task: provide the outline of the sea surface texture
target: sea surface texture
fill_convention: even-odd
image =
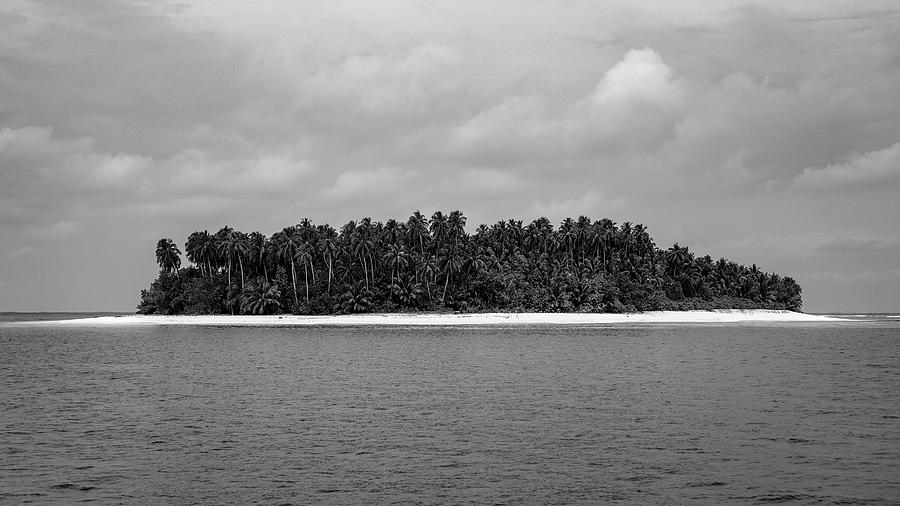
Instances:
[[[272,328],[157,327],[93,328],[0,325],[0,504],[77,502],[175,504],[476,504],[725,503],[871,504],[900,502],[900,321],[884,317],[876,321],[821,324],[464,327]]]

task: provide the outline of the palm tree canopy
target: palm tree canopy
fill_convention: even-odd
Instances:
[[[175,243],[171,239],[163,238],[157,242],[156,251],[156,260],[162,271],[167,272],[177,272],[181,265],[181,260],[180,258],[181,252]]]
[[[206,230],[191,232],[183,246],[188,260],[196,267],[181,269],[181,251],[170,238],[157,241],[156,260],[163,274],[175,273],[179,281],[164,286],[186,292],[145,302],[142,295],[142,310],[175,313],[182,307],[158,300],[185,301],[184,307],[201,307],[190,298],[209,297],[217,301],[203,305],[203,311],[237,310],[254,313],[292,310],[306,312],[401,310],[408,308],[440,309],[442,302],[455,309],[466,307],[482,310],[582,311],[670,309],[674,308],[751,307],[800,309],[802,290],[791,277],[766,272],[760,267],[697,254],[678,243],[668,248],[658,248],[644,225],[625,221],[619,226],[608,217],[594,221],[586,215],[561,220],[557,229],[545,216],[527,223],[520,219],[507,219],[476,227],[471,236],[466,232],[467,218],[461,211],[436,211],[428,218],[417,210],[405,220],[376,221],[369,217],[349,221],[339,229],[304,218],[268,237],[259,231],[247,234],[226,225],[213,234]],[[306,290],[305,305],[298,299],[298,279]],[[230,284],[234,273],[240,271],[240,286]]]

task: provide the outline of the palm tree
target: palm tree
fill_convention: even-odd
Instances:
[[[681,247],[676,243],[667,251],[667,263],[672,272],[672,277],[676,279],[679,269],[683,267],[689,260],[687,247]]]
[[[646,227],[642,224],[638,224],[634,226],[633,233],[636,252],[641,258],[646,260],[648,255],[652,252],[654,245],[647,231]]]
[[[449,228],[447,217],[440,211],[436,211],[433,215],[430,222],[430,230],[432,238],[435,242],[434,249],[435,252],[439,252],[448,239]]]
[[[435,257],[431,255],[429,255],[421,261],[420,267],[422,279],[424,279],[429,300],[433,299],[432,293],[430,289],[430,285],[439,270],[439,265]]]
[[[391,277],[390,284],[394,285],[395,272],[398,278],[402,269],[406,269],[409,264],[409,254],[404,246],[396,247],[398,246],[392,244],[388,246],[388,251],[383,256],[383,260],[391,267]]]
[[[167,238],[163,238],[157,242],[156,251],[156,260],[160,267],[161,271],[168,273],[173,271],[178,277],[178,270],[181,264],[180,256],[181,252],[173,241]]]
[[[429,236],[428,219],[417,210],[409,218],[407,222],[407,233],[410,246],[415,245],[419,245],[419,252],[420,256],[424,256],[425,252],[425,243]]]
[[[324,258],[328,271],[327,293],[330,295],[331,291],[331,286],[333,275],[333,267],[334,261],[340,250],[339,237],[334,228],[329,225],[320,226],[319,233],[319,241],[318,248]]]
[[[462,265],[462,260],[459,256],[456,248],[452,246],[444,249],[440,258],[440,267],[445,276],[445,282],[441,302],[445,301],[448,286],[453,274],[459,271]]]
[[[625,222],[621,225],[617,239],[618,243],[622,245],[624,249],[622,254],[622,258],[625,263],[629,263],[631,259],[631,254],[634,242],[633,230],[631,222]]]
[[[258,278],[257,282],[251,285],[250,289],[244,292],[241,297],[241,311],[245,313],[256,314],[260,315],[279,310],[281,307],[279,300],[281,294],[277,286],[269,282],[264,278]]]
[[[775,302],[776,298],[773,288],[774,285],[773,280],[777,279],[777,275],[773,275],[771,276],[766,273],[761,272],[757,276],[758,295],[760,301],[768,305],[769,305]]]
[[[188,260],[199,267],[202,274],[204,271],[204,262],[199,257],[199,249],[202,235],[198,230],[190,234],[185,244],[185,253]]]
[[[259,232],[253,231],[248,238],[248,256],[256,267],[257,274],[260,266],[265,280],[268,280],[267,267],[267,262],[270,244],[265,235]]]
[[[524,236],[523,221],[519,220],[509,219],[507,222],[507,227],[505,237],[506,247],[511,255],[522,248],[522,241]]]
[[[480,271],[484,270],[490,257],[486,256],[481,246],[471,245],[468,249],[462,267],[463,271],[470,276],[475,276]]]
[[[296,282],[296,272],[294,259],[302,243],[302,238],[296,226],[285,227],[277,236],[277,240],[273,237],[278,257],[290,263],[292,276],[294,301],[296,305],[298,302]]]
[[[400,304],[404,306],[418,307],[423,294],[421,284],[408,277],[398,277],[397,281],[392,285],[391,289],[392,295],[395,295]]]
[[[394,219],[389,219],[384,225],[381,236],[384,242],[389,245],[397,246],[401,245],[401,241],[405,236],[404,224]]]
[[[303,218],[298,225],[302,235],[304,244],[308,246],[310,252],[311,258],[308,263],[310,274],[314,283],[316,283],[316,271],[314,267],[315,260],[318,255],[317,249],[319,241],[319,227],[314,226],[308,218]]]
[[[308,270],[312,270],[313,252],[309,242],[302,242],[297,249],[295,255],[295,260],[303,265],[304,271],[304,276],[306,292],[306,302],[309,303],[309,274]]]
[[[575,227],[575,222],[570,218],[565,218],[560,225],[559,232],[560,236],[560,242],[564,245],[569,258],[574,259],[574,250],[577,237],[577,231]]]
[[[244,290],[244,280],[243,257],[247,254],[249,247],[247,235],[238,231],[230,230],[224,236],[219,245],[220,254],[224,257],[227,263],[228,271],[228,278],[229,286],[231,283],[231,276],[233,259],[236,257],[240,266],[241,276],[241,290]]]
[[[202,238],[203,240],[199,252],[202,258],[206,259],[210,277],[212,277],[213,271],[218,272],[221,264],[217,248],[217,244],[215,236],[208,234]]]
[[[357,282],[348,288],[343,295],[343,301],[341,306],[344,311],[352,313],[365,312],[369,311],[373,305],[372,300],[372,292],[360,282]]]
[[[188,260],[198,266],[202,273],[205,267],[208,275],[212,278],[213,272],[213,264],[217,256],[216,246],[214,237],[205,230],[201,232],[194,231],[189,237],[185,245],[185,250]]]
[[[613,242],[616,224],[607,218],[604,218],[594,223],[592,230],[592,242],[595,248],[595,255],[602,257],[603,266],[605,270],[609,271],[608,262],[608,253],[610,250]]]
[[[467,219],[460,210],[453,210],[447,220],[447,231],[449,238],[452,242],[454,248],[458,246],[460,242],[465,238],[465,227]]]
[[[374,264],[370,270],[367,265],[367,261],[370,260],[374,253],[375,245],[369,236],[369,228],[368,223],[364,223],[369,219],[364,218],[357,227],[351,239],[353,242],[353,253],[359,258],[363,268],[365,285],[368,290],[369,286],[369,273],[372,272],[372,281],[374,285]]]

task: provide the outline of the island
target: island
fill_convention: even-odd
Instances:
[[[213,234],[206,230],[190,233],[183,250],[191,265],[182,267],[182,250],[169,238],[160,239],[155,246],[159,275],[141,294],[137,312],[143,315],[347,315],[355,313],[403,314],[480,313],[486,314],[611,313],[626,315],[644,312],[714,310],[767,310],[771,314],[802,309],[801,288],[792,278],[720,258],[696,255],[686,246],[657,247],[644,225],[625,222],[620,225],[609,219],[565,218],[557,228],[543,216],[526,225],[522,220],[511,219],[477,227],[473,233],[466,232],[466,217],[459,211],[433,213],[430,219],[417,210],[406,220],[373,221],[370,217],[348,222],[339,229],[304,219],[269,236],[259,232],[244,233],[226,225]]]

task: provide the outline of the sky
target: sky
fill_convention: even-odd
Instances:
[[[470,230],[501,220],[589,216],[644,224],[659,246],[688,245],[696,254],[724,257],[799,280],[806,312],[899,312],[900,304],[900,4],[894,0],[750,1],[406,0],[297,2],[293,0],[104,0],[54,1],[4,0],[0,14],[0,311],[132,311],[157,271],[154,253],[157,239],[168,236],[182,246],[190,232],[228,226],[270,234],[305,217],[337,226],[361,217],[406,219],[412,211],[463,210]]]

